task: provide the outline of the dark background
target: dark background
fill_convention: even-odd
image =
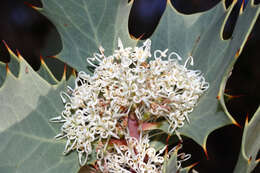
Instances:
[[[183,150],[187,153],[192,153],[192,158],[184,166],[190,163],[200,162],[195,167],[198,172],[205,173],[232,173],[234,168],[240,151],[243,128],[246,117],[250,119],[258,107],[260,102],[260,72],[259,68],[260,62],[260,57],[258,50],[260,47],[260,18],[258,17],[257,22],[241,54],[227,83],[226,89],[226,93],[230,95],[237,96],[226,102],[229,110],[235,119],[242,127],[231,125],[216,130],[210,134],[207,143],[207,148],[209,159],[207,159],[202,148],[190,139],[186,139],[183,145]],[[59,34],[53,24],[45,17],[40,14],[30,6],[42,7],[40,0],[0,0],[0,40],[4,40],[13,51],[19,51],[35,70],[39,69],[40,65],[40,55],[46,60],[54,56],[60,51],[62,47]],[[166,0],[134,0],[129,19],[129,30],[131,35],[138,38],[142,35],[142,39],[148,38],[154,31],[165,8]],[[205,11],[213,7],[221,1],[219,0],[170,0],[175,7],[180,13],[189,14]],[[240,8],[247,5],[248,0],[239,0],[232,12],[230,17],[226,23],[223,35],[224,39],[232,38],[232,34]],[[0,43],[0,61],[9,62],[9,55],[2,41]],[[226,0],[225,5],[229,7],[233,0]],[[254,173],[260,172],[259,164]],[[254,0],[258,4],[260,0]]]

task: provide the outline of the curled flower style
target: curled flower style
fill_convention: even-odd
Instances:
[[[180,63],[181,58],[177,53],[173,52],[167,56],[168,49],[162,51],[157,49],[152,57],[151,50],[151,40],[145,41],[141,47],[129,48],[124,48],[120,38],[118,41],[118,49],[114,51],[113,55],[106,57],[104,54],[104,49],[100,47],[100,53],[95,53],[92,58],[87,58],[87,62],[95,68],[94,73],[90,75],[82,71],[78,73],[75,83],[75,89],[68,87],[69,92],[61,92],[61,98],[65,105],[65,108],[60,116],[51,119],[52,122],[58,122],[63,123],[60,134],[55,137],[57,139],[67,138],[64,154],[68,153],[73,150],[77,150],[80,163],[83,166],[87,161],[88,155],[92,153],[93,145],[99,142],[103,144],[108,143],[110,138],[123,138],[127,133],[127,118],[130,113],[134,114],[138,121],[155,121],[159,118],[165,118],[169,124],[169,132],[171,133],[182,127],[185,121],[189,121],[188,114],[192,112],[202,94],[208,89],[209,85],[204,78],[199,70],[191,70],[187,69],[188,64],[193,65],[193,58],[189,57],[182,66]]]
[[[163,165],[166,159],[169,160],[170,154],[165,153],[166,147],[156,152],[155,148],[151,147],[149,143],[148,135],[139,138],[139,140],[133,137],[128,136],[124,139],[126,139],[126,145],[121,145],[119,146],[114,144],[113,150],[111,152],[107,152],[103,159],[98,161],[99,168],[102,172],[115,173],[154,173],[163,173]],[[177,155],[178,159],[176,164],[178,171],[181,167],[181,163],[189,159],[191,155],[182,153]],[[176,145],[169,153],[177,152],[180,147]]]

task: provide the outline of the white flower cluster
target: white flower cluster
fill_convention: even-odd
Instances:
[[[79,72],[75,82],[75,89],[68,87],[69,92],[62,92],[61,97],[65,105],[65,109],[60,116],[51,119],[52,122],[59,122],[64,123],[61,128],[61,133],[56,136],[56,139],[67,138],[67,142],[65,148],[65,154],[73,150],[77,150],[80,164],[85,165],[89,156],[93,151],[93,143],[101,142],[103,144],[108,142],[111,137],[119,139],[127,135],[127,127],[126,120],[130,112],[135,114],[139,120],[144,120],[154,121],[161,117],[165,118],[169,123],[169,132],[173,132],[184,125],[184,121],[188,119],[187,115],[192,111],[199,98],[209,86],[209,85],[198,70],[187,70],[188,61],[192,65],[193,61],[192,56],[188,58],[183,65],[179,64],[180,56],[174,52],[166,55],[167,51],[155,50],[153,58],[150,51],[151,41],[149,40],[145,41],[142,47],[128,48],[124,48],[120,39],[118,41],[118,50],[115,50],[113,55],[105,57],[102,47],[99,53],[95,53],[93,58],[86,59],[95,69],[94,74],[90,75],[83,72]],[[163,163],[163,158],[152,155],[155,150],[147,149],[150,161],[138,167],[131,165],[131,169],[136,169],[140,170],[144,168],[150,170],[158,170],[161,168],[152,166],[148,163],[153,162],[155,165]],[[129,145],[137,145],[137,141],[129,136],[127,139]],[[125,148],[119,148],[115,146],[115,150],[125,152]],[[141,143],[147,148],[148,143],[145,140]],[[111,161],[107,160],[109,166]],[[111,166],[111,170],[116,168]],[[161,59],[166,57],[166,60]],[[145,114],[150,116],[144,116]]]
[[[141,47],[129,48],[124,48],[119,38],[118,45],[119,48],[112,56],[106,57],[102,54],[95,54],[94,58],[89,58],[88,62],[97,68],[96,69],[93,76],[86,79],[91,85],[96,87],[92,89],[97,91],[96,95],[101,94],[104,99],[110,103],[110,108],[116,110],[114,114],[118,114],[121,115],[120,108],[125,112],[130,110],[131,106],[135,105],[135,114],[139,119],[143,119],[144,113],[150,113],[156,118],[163,117],[167,119],[170,124],[169,128],[169,132],[173,132],[175,129],[183,126],[185,119],[188,121],[188,113],[192,112],[200,96],[209,86],[199,70],[188,70],[186,67],[190,60],[193,66],[193,60],[191,56],[185,61],[184,65],[179,65],[180,56],[174,52],[170,53],[167,60],[161,60],[166,57],[167,49],[165,51],[157,50],[154,53],[154,59],[150,59],[151,55],[150,49],[152,41],[148,40]],[[94,65],[93,60],[99,62],[99,66]]]
[[[131,172],[140,173],[163,173],[163,165],[166,159],[168,160],[172,152],[176,152],[181,148],[174,147],[169,153],[165,155],[166,146],[162,149],[157,152],[154,148],[149,145],[148,135],[141,137],[137,140],[136,138],[130,136],[126,137],[126,145],[122,145],[118,146],[114,144],[114,151],[108,152],[103,160],[98,160],[98,164],[99,168],[102,172],[117,173],[133,173]],[[176,169],[180,169],[181,166],[181,162],[188,160],[191,156],[187,154],[182,153],[177,155],[178,159],[176,165]]]

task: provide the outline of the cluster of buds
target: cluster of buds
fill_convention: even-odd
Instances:
[[[51,119],[52,122],[59,122],[63,123],[60,134],[55,137],[56,139],[67,138],[67,142],[65,148],[65,154],[73,150],[77,150],[80,164],[85,165],[89,156],[93,151],[93,144],[100,143],[107,145],[112,138],[126,141],[127,145],[114,146],[115,153],[104,152],[104,156],[97,158],[100,166],[101,170],[108,169],[108,172],[126,172],[128,171],[143,172],[143,170],[150,170],[156,172],[161,172],[161,167],[164,160],[161,156],[162,152],[155,155],[155,149],[149,148],[148,137],[139,137],[129,135],[128,119],[130,114],[134,114],[137,122],[153,122],[159,119],[164,119],[168,121],[169,125],[169,133],[172,133],[183,126],[185,121],[189,121],[188,114],[192,112],[202,94],[208,89],[209,85],[204,78],[199,70],[191,70],[187,69],[188,64],[194,65],[192,57],[187,58],[183,65],[180,64],[181,58],[177,53],[173,52],[167,56],[168,49],[163,51],[159,50],[155,51],[153,57],[150,50],[151,46],[151,40],[145,41],[141,47],[129,48],[124,48],[120,38],[118,41],[118,49],[114,51],[113,55],[106,57],[104,54],[104,49],[100,47],[100,53],[95,53],[92,58],[87,58],[87,62],[96,69],[92,75],[80,71],[75,81],[75,89],[68,87],[69,92],[62,92],[60,95],[65,105],[65,109],[60,116]],[[106,164],[102,166],[101,162]]]

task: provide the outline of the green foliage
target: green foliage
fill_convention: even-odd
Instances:
[[[58,133],[60,125],[51,124],[47,121],[52,117],[59,115],[63,109],[63,104],[59,97],[59,92],[65,90],[66,85],[73,86],[73,79],[66,81],[64,75],[61,81],[57,80],[46,66],[42,66],[38,74],[22,59],[12,54],[12,60],[9,66],[10,71],[6,71],[6,64],[0,64],[1,75],[0,80],[0,113],[1,117],[0,126],[0,172],[10,173],[14,172],[25,173],[29,172],[50,173],[60,172],[67,173],[76,172],[79,168],[77,157],[74,153],[65,157],[61,154],[65,146],[64,141],[58,142],[52,139]],[[259,6],[252,6],[253,0],[239,17],[231,40],[222,40],[221,35],[225,22],[235,3],[226,11],[221,3],[207,12],[190,15],[179,14],[169,4],[152,38],[152,49],[167,49],[179,53],[185,62],[187,56],[192,55],[194,59],[194,66],[189,68],[199,69],[204,73],[206,80],[210,83],[210,87],[206,94],[202,97],[197,107],[189,116],[190,124],[186,123],[184,127],[179,130],[181,134],[191,138],[205,148],[207,136],[214,130],[231,123],[233,120],[224,105],[223,94],[226,82],[237,57],[236,53],[240,53],[260,11]],[[43,9],[39,10],[54,23],[62,37],[63,49],[56,57],[77,70],[88,71],[86,59],[96,52],[101,45],[106,49],[105,54],[110,55],[114,49],[119,36],[125,45],[133,46],[139,43],[135,40],[130,39],[127,29],[127,20],[130,8],[126,0],[43,0]],[[257,145],[253,131],[259,119],[255,117],[246,128],[243,139],[242,152],[238,165],[243,165],[256,149],[253,145]],[[168,132],[167,123],[158,124],[157,128]],[[169,161],[166,171],[174,168],[168,168],[176,161],[173,156]],[[251,171],[251,167],[245,168]],[[219,95],[220,101],[216,99]]]
[[[127,24],[130,7],[125,0],[83,0],[75,1],[53,0],[43,0],[43,9],[39,10],[50,19],[56,26],[62,38],[63,50],[55,57],[57,57],[79,71],[88,71],[87,67],[86,58],[93,56],[93,53],[97,52],[99,47],[102,46],[106,49],[106,54],[111,54],[116,47],[118,36],[122,39],[124,44],[131,46],[135,46],[136,41],[130,39],[127,29]]]
[[[208,12],[186,16],[177,13],[173,13],[170,7],[167,9],[157,30],[152,38],[152,42],[155,43],[154,48],[165,48],[169,47],[169,50],[176,50],[185,56],[192,55],[194,58],[194,69],[200,69],[205,75],[206,80],[210,83],[210,87],[206,94],[201,99],[197,107],[189,116],[191,123],[180,129],[181,134],[192,138],[201,145],[205,147],[207,137],[212,131],[233,121],[231,117],[226,110],[223,99],[223,94],[226,81],[229,76],[237,57],[236,53],[239,49],[239,53],[240,53],[259,12],[259,7],[248,6],[243,14],[239,16],[233,35],[232,40],[223,40],[221,37],[221,33],[225,23],[224,21],[228,18],[229,13],[234,6],[234,3],[228,11],[224,9],[221,3]],[[218,95],[221,100],[221,106],[216,98]],[[168,129],[163,126],[162,125],[162,129]]]
[[[260,106],[250,121],[251,122],[246,121],[246,122],[243,134],[241,149],[238,161],[234,172],[237,173],[250,173],[256,167],[260,160],[257,157],[257,153],[260,152]]]
[[[177,152],[174,152],[170,159],[166,162],[165,161],[164,167],[163,173],[164,171],[164,173],[168,173],[177,172],[178,168],[177,163]]]
[[[73,80],[66,82],[65,77],[58,85],[52,86],[40,76],[20,57],[20,59],[16,59],[19,64],[19,73],[18,77],[13,75],[10,70],[8,71],[3,85],[0,89],[0,113],[1,117],[0,126],[0,137],[1,141],[0,152],[0,172],[11,173],[15,172],[24,173],[33,172],[46,173],[75,172],[79,169],[79,165],[77,163],[77,156],[73,153],[66,157],[65,158],[62,154],[65,144],[64,142],[56,141],[52,138],[59,132],[59,126],[54,124],[49,123],[49,119],[54,116],[60,114],[60,112],[63,108],[63,105],[59,97],[59,92],[64,90],[67,84],[71,84]],[[12,58],[16,58],[13,55]]]
[[[10,62],[7,64],[0,62],[0,88],[3,85],[7,75],[7,69],[11,71],[12,71],[13,75],[17,77],[18,77],[19,71],[20,70],[19,61],[17,57],[16,59],[16,55],[8,49],[10,53]]]

